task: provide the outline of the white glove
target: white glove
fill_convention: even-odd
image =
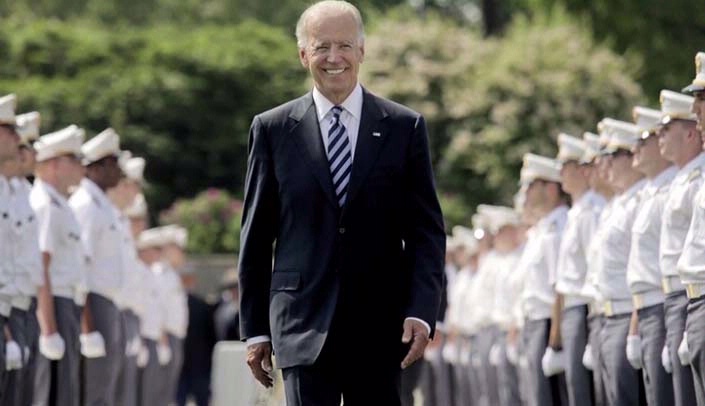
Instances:
[[[141,339],[139,336],[135,336],[133,339],[129,340],[126,344],[125,354],[129,357],[133,357],[138,355],[142,344],[141,343]]]
[[[39,340],[39,347],[40,353],[50,360],[59,360],[63,357],[65,350],[65,343],[62,337],[57,333],[48,336],[40,335]]]
[[[458,361],[458,354],[457,347],[455,342],[448,342],[443,346],[442,353],[442,357],[445,362],[451,364],[456,364]]]
[[[472,353],[471,348],[472,350],[471,344],[467,343],[463,343],[460,347],[458,351],[458,364],[465,366],[470,365],[472,361]]]
[[[582,358],[582,363],[585,368],[591,371],[595,370],[594,369],[594,361],[593,356],[592,349],[590,344],[587,344]]]
[[[160,366],[161,365],[163,366],[168,365],[172,358],[172,353],[170,348],[169,345],[168,345],[160,343],[157,346],[157,355]]]
[[[672,364],[670,354],[668,348],[668,347],[665,343],[661,354],[661,359],[662,365],[666,372],[670,374],[672,373]]]
[[[565,354],[561,351],[556,351],[552,348],[548,347],[545,352],[542,358],[542,369],[545,376],[548,377],[561,373],[565,371]]]
[[[81,354],[87,358],[98,358],[106,356],[105,342],[99,331],[95,331],[85,334],[80,334],[79,338],[81,346]]]
[[[16,341],[7,341],[6,344],[5,354],[6,370],[14,370],[21,369],[23,365],[22,349]]]
[[[687,341],[687,332],[684,332],[682,340],[678,348],[678,356],[680,360],[681,365],[684,366],[690,365],[691,358]]]
[[[506,347],[506,355],[508,360],[512,365],[517,366],[519,363],[519,359],[518,348],[516,344],[512,344],[508,343]]]
[[[628,360],[632,367],[636,370],[640,370],[643,366],[641,351],[641,341],[640,336],[636,335],[629,335],[627,338],[626,351],[626,355]]]
[[[501,364],[502,360],[502,347],[498,344],[493,344],[490,350],[489,355],[489,361],[490,365],[497,367]]]
[[[429,362],[434,362],[439,358],[442,346],[435,346],[431,347],[427,347],[424,352],[424,359]]]
[[[139,368],[143,368],[148,364],[149,360],[149,351],[147,346],[142,345],[139,350],[136,361],[137,365]]]

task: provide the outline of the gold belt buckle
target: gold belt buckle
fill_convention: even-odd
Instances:
[[[689,299],[695,299],[699,297],[700,295],[700,290],[698,285],[694,284],[688,284],[687,283],[686,288],[687,295]]]
[[[634,306],[638,311],[638,309],[642,309],[644,306],[643,295],[639,294],[635,294],[634,296],[633,294],[633,302]]]
[[[605,314],[607,317],[611,317],[613,314],[612,302],[610,301],[606,301],[604,305],[605,313]]]
[[[668,278],[663,278],[662,281],[662,288],[664,293],[666,294],[670,294],[671,292],[671,285],[669,282]]]

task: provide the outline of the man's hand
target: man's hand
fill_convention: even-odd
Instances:
[[[410,349],[400,365],[403,370],[422,357],[426,346],[429,342],[429,338],[427,328],[419,321],[411,319],[404,320],[402,342],[405,344],[411,343]]]
[[[263,342],[261,343],[253,344],[247,347],[247,363],[251,370],[256,380],[260,382],[264,387],[269,388],[273,386],[273,378],[271,374],[272,370],[272,358],[271,360],[272,351],[271,342]]]

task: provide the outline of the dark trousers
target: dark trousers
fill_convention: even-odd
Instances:
[[[591,352],[593,357],[594,369],[592,374],[595,406],[607,406],[607,400],[606,387],[601,370],[602,361],[600,349],[600,338],[602,329],[605,321],[605,317],[599,314],[595,314],[588,317],[589,331],[588,340],[591,346]]]
[[[582,365],[582,359],[587,343],[588,336],[587,315],[587,305],[566,308],[562,313],[561,332],[564,353],[566,357],[566,367],[565,374],[568,397],[570,406],[588,406],[593,404],[592,397],[592,378],[590,372]]]
[[[607,317],[601,332],[600,341],[601,363],[600,368],[606,387],[608,405],[631,406],[645,405],[645,400],[639,389],[641,384],[639,372],[632,368],[626,357],[626,341],[629,329],[631,313]]]
[[[137,406],[138,402],[138,377],[137,356],[132,354],[128,355],[126,350],[128,343],[132,343],[132,340],[139,336],[139,318],[130,310],[123,310],[121,313],[122,326],[124,334],[123,337],[123,347],[125,352],[119,373],[116,388],[116,400],[115,404],[118,406]]]
[[[649,406],[670,405],[674,405],[674,396],[671,376],[666,371],[663,367],[661,359],[662,352],[666,339],[666,333],[664,321],[664,309],[663,304],[658,304],[638,310],[638,319],[639,323],[638,328],[642,346],[642,361],[643,365],[642,372],[647,402]]]
[[[691,300],[687,308],[687,322],[686,327],[688,334],[688,342],[691,359],[691,366],[698,406],[705,406],[705,298],[700,298],[695,300]]]
[[[526,367],[523,372],[525,377],[526,403],[527,406],[546,406],[567,404],[567,396],[562,375],[555,375],[551,377],[546,377],[543,372],[541,361],[548,344],[550,325],[550,319],[542,319],[540,320],[527,320],[522,331],[522,348],[525,353],[526,359]]]
[[[686,321],[688,300],[685,291],[668,294],[664,303],[666,335],[666,340],[673,370],[672,375],[675,402],[674,405],[679,406],[691,406],[696,404],[695,392],[693,375],[690,366],[681,366],[677,352],[678,348],[682,340],[686,325]]]
[[[148,356],[148,361],[146,366],[139,371],[139,397],[141,406],[165,406],[169,404],[166,395],[167,377],[164,373],[163,369],[159,364],[157,352],[157,342],[153,340],[143,338],[143,344],[147,348]]]
[[[117,389],[118,375],[125,357],[125,349],[122,328],[122,318],[119,310],[112,301],[105,297],[94,293],[89,293],[86,302],[86,306],[90,306],[94,327],[102,335],[105,342],[106,356],[92,359],[85,359],[84,382],[84,397],[86,406],[115,406],[115,396]]]

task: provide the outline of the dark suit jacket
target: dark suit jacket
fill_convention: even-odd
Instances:
[[[311,93],[256,116],[251,125],[239,263],[239,274],[241,305],[240,320],[242,339],[263,335],[271,336],[278,368],[312,364],[320,353],[335,315],[344,325],[355,325],[362,334],[370,334],[369,341],[399,344],[404,317],[419,317],[434,327],[438,310],[444,266],[445,236],[441,211],[435,191],[425,121],[421,115],[401,105],[375,96],[365,90],[359,132],[346,204],[342,210],[337,205],[313,99]]]

